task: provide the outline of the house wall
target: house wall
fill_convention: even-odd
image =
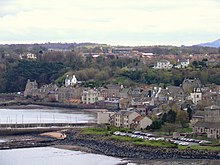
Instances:
[[[144,129],[148,126],[150,126],[152,124],[152,120],[150,118],[146,117],[144,118],[140,121],[140,129]]]
[[[197,104],[198,102],[198,101],[202,100],[202,93],[196,93],[198,92],[194,93],[191,93],[190,96],[194,104]]]
[[[206,110],[205,122],[220,122],[220,110],[208,110],[207,112]]]
[[[82,97],[82,102],[85,104],[92,104],[96,102],[97,100],[98,92],[97,92],[93,90],[87,90],[89,91],[84,91]]]
[[[214,139],[220,138],[220,128],[212,128],[198,127],[193,127],[193,132],[202,133],[207,133],[207,137],[210,138],[216,138]]]
[[[113,114],[114,116],[114,113],[106,112],[98,112],[97,115],[97,123],[100,124],[110,124],[110,118]]]
[[[115,126],[117,127],[121,127],[122,125],[122,120],[121,115],[116,114],[115,119]]]
[[[136,112],[134,112],[132,113],[128,116],[128,128],[131,128],[131,123],[132,125],[133,119],[134,119],[139,116],[141,115]]]

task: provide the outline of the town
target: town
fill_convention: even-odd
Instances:
[[[100,139],[106,141],[114,139],[113,145],[123,145],[127,141],[133,144],[137,141],[142,145],[149,147],[155,146],[161,148],[170,148],[199,150],[199,153],[189,153],[187,157],[203,158],[200,153],[211,156],[212,152],[203,153],[203,149],[214,150],[218,150],[220,134],[220,107],[219,64],[219,50],[215,48],[185,47],[114,47],[105,45],[89,44],[67,48],[66,44],[58,44],[61,48],[53,48],[54,44],[47,44],[41,45],[14,45],[17,49],[9,47],[6,45],[2,47],[1,66],[3,75],[0,79],[3,84],[5,83],[5,88],[1,85],[0,104],[2,108],[7,107],[25,105],[34,105],[52,107],[59,107],[68,108],[72,110],[77,109],[80,113],[91,109],[96,115],[95,123],[80,123],[79,118],[71,121],[71,114],[66,120],[61,123],[56,123],[55,113],[49,123],[42,123],[42,114],[38,115],[36,120],[29,123],[24,123],[24,117],[22,113],[20,124],[17,124],[17,114],[15,119],[16,123],[7,118],[6,123],[0,124],[5,132],[8,125],[12,128],[23,127],[24,131],[35,126],[37,131],[42,131],[40,128],[44,125],[44,129],[55,130],[68,125],[68,130],[64,133],[58,133],[60,141],[56,144],[64,143],[63,139],[68,145],[73,139],[70,138],[71,134],[78,134],[80,145],[86,143],[84,135],[88,139],[92,149],[95,145],[89,140]],[[82,129],[86,135],[75,130],[75,127],[88,127],[88,124],[95,127]],[[40,145],[41,138],[33,143],[37,146]],[[17,147],[29,146],[29,144],[21,144],[19,142]],[[17,50],[12,54],[8,54],[8,50]],[[104,146],[99,149],[106,150],[105,144],[99,144]],[[177,157],[183,158],[182,151]],[[115,153],[117,149],[113,148],[111,154]],[[44,145],[52,145],[50,141]],[[13,148],[13,143],[8,145]],[[24,48],[17,52],[20,47]],[[47,134],[51,137],[51,133],[44,133]],[[119,144],[117,140],[123,141]],[[156,154],[152,158],[157,158]],[[163,157],[162,153],[159,158]],[[121,151],[118,155],[122,155]],[[3,148],[7,146],[2,145]]]
[[[143,65],[148,67],[147,70],[161,74],[163,79],[158,83],[154,82],[156,77],[148,75],[146,83],[135,83],[126,81],[122,82],[109,81],[106,78],[106,83],[95,85],[98,81],[105,82],[105,73],[100,79],[96,77],[95,73],[91,73],[90,78],[85,79],[80,71],[72,72],[68,71],[62,75],[57,83],[43,84],[38,84],[39,79],[32,80],[28,79],[25,85],[24,92],[17,92],[27,98],[25,99],[37,103],[49,103],[53,104],[58,103],[62,105],[79,107],[84,108],[99,108],[106,109],[106,111],[98,112],[97,121],[100,124],[109,124],[118,127],[131,128],[136,130],[153,129],[165,129],[171,125],[170,131],[175,131],[181,128],[191,128],[193,132],[201,134],[206,133],[208,138],[214,138],[218,139],[220,137],[219,118],[219,100],[220,88],[217,83],[215,86],[213,82],[210,86],[207,82],[208,75],[201,75],[193,78],[188,75],[185,78],[181,77],[177,80],[176,75],[171,75],[177,81],[173,81],[169,74],[178,74],[178,72],[186,72],[190,74],[188,71],[201,72],[206,69],[218,67],[219,63],[218,58],[218,54],[204,54],[182,53],[178,55],[172,55],[169,51],[168,55],[159,54],[158,48],[152,47],[135,48],[129,47],[113,47],[104,45],[92,45],[91,48],[87,46],[81,46],[73,49],[79,51],[78,56],[85,58],[84,61],[90,60],[91,63],[96,63],[100,60],[113,59],[120,60],[134,60],[126,66],[119,64],[119,68],[123,74],[138,74],[137,72],[144,69]],[[55,61],[60,59],[63,56],[77,56],[72,53],[72,49],[64,49],[46,48],[39,51],[37,55],[28,51],[27,46],[24,52],[19,55],[20,61],[33,62],[38,61],[38,58],[44,58],[49,60],[56,57]],[[128,75],[129,79],[140,79],[135,75]],[[169,121],[170,116],[167,115],[173,113],[174,119]],[[182,48],[188,49],[192,52],[196,48]],[[137,62],[140,64],[134,66],[130,64]],[[152,48],[153,53],[145,52]],[[164,51],[169,48],[159,48]],[[204,51],[209,51],[213,52],[214,49]],[[168,49],[178,49],[174,47]],[[98,72],[102,72],[101,68]],[[163,74],[167,75],[164,78]]]

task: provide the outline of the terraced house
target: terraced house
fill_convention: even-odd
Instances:
[[[220,107],[215,105],[211,105],[213,106],[206,107],[204,110],[204,120],[202,121],[198,121],[193,127],[193,131],[199,133],[206,133],[208,138],[214,138],[219,139],[220,137]]]
[[[137,112],[124,110],[120,110],[122,111],[117,112],[115,116],[115,122],[114,122],[116,127],[129,128],[131,128],[131,125],[133,121],[136,117],[140,116]]]

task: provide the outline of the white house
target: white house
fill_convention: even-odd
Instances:
[[[202,93],[200,88],[194,89],[194,92],[192,93],[190,93],[190,95],[189,99],[192,100],[193,103],[196,104],[201,100],[202,100]]]
[[[71,75],[69,78],[69,75],[66,75],[65,84],[66,87],[71,86],[75,86],[73,85],[77,84],[77,80],[74,74],[71,78]]]
[[[190,60],[189,59],[185,60],[182,60],[178,59],[177,63],[178,61],[177,66],[174,67],[178,68],[187,68],[189,66],[190,62]]]
[[[152,67],[155,69],[170,69],[174,66],[169,62],[171,61],[165,60],[161,60],[157,62],[156,66]]]

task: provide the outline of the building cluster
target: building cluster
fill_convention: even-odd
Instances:
[[[168,112],[173,104],[180,110],[185,111],[189,108],[195,109],[196,106],[205,103],[210,105],[219,104],[220,97],[220,89],[218,86],[210,87],[203,87],[199,79],[185,79],[180,86],[167,86],[166,88],[146,86],[140,87],[131,87],[127,88],[121,85],[109,84],[104,87],[94,88],[86,88],[81,86],[78,82],[75,75],[71,76],[67,75],[63,84],[63,86],[59,87],[54,84],[44,85],[39,88],[37,82],[28,80],[24,94],[25,98],[31,98],[38,101],[47,102],[55,102],[74,105],[84,105],[90,107],[97,107],[115,110],[115,113],[109,112],[103,112],[98,114],[98,122],[104,124],[111,124],[117,127],[121,127],[137,129],[144,129],[152,123],[152,116],[160,117],[163,113]],[[220,127],[218,119],[220,119],[218,107],[216,106],[212,106],[202,111],[198,111],[192,116],[191,124],[195,131],[201,133],[201,131],[208,133],[210,132],[210,137],[219,137],[219,131]],[[208,129],[210,125],[214,127],[209,129]],[[209,117],[213,114],[213,118]]]
[[[174,67],[174,68],[179,68],[177,69],[183,68],[187,68],[189,66],[190,62],[190,61],[189,59],[185,60],[183,60],[177,59],[177,64],[174,66],[173,63],[172,65],[170,61],[163,59],[164,60],[157,61],[156,65],[152,68],[157,69],[170,69]]]
[[[24,53],[19,55],[20,59],[24,59],[35,60],[37,59],[37,55],[32,53]]]

